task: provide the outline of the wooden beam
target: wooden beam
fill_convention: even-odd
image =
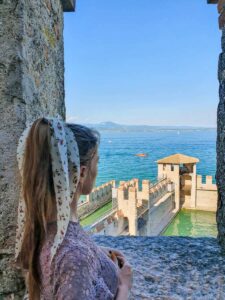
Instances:
[[[71,12],[75,11],[76,1],[77,0],[61,0],[62,5],[64,13],[65,12]]]
[[[207,3],[210,4],[217,4],[218,2],[218,0],[207,0]]]

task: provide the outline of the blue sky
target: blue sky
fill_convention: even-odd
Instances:
[[[76,13],[65,13],[64,35],[65,45],[65,81],[67,120],[79,123],[97,123],[107,121],[112,121],[123,124],[212,126],[216,126],[216,112],[218,100],[217,65],[220,51],[220,37],[221,33],[218,28],[218,17],[216,5],[206,5],[207,0],[162,0],[158,1],[148,0],[77,0]]]

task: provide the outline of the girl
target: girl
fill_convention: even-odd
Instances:
[[[27,273],[27,283],[29,299],[43,299],[48,300],[52,299],[85,300],[100,299],[105,300],[110,299],[123,300],[128,299],[128,293],[131,286],[132,271],[124,256],[118,251],[113,251],[117,258],[112,261],[108,256],[108,251],[97,246],[81,227],[77,217],[77,205],[80,195],[88,195],[92,190],[97,174],[99,133],[83,126],[72,124],[68,124],[57,118],[40,118],[25,130],[19,142],[18,149],[18,162],[22,177],[22,191],[18,211],[18,223],[16,245],[16,257],[19,264]]]

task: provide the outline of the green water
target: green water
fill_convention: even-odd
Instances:
[[[181,210],[170,224],[163,233],[162,235],[165,236],[180,236],[203,237],[216,237],[217,235],[216,218],[216,214],[212,212],[199,211],[187,210]]]

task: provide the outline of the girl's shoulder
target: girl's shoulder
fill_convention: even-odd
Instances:
[[[40,261],[42,273],[43,295],[54,295],[53,299],[62,299],[66,297],[70,299],[113,299],[117,290],[118,282],[118,276],[113,263],[94,242],[90,236],[82,229],[80,225],[72,222],[68,227],[67,233],[54,258],[51,265],[50,262],[50,256],[51,246],[54,239],[54,235],[49,235],[42,249],[40,257]],[[75,298],[75,293],[77,293]]]
[[[98,251],[98,247],[87,233],[83,229],[78,222],[71,222],[70,220],[67,230],[67,232],[62,243],[58,249],[53,260],[54,264],[59,264],[63,260],[70,257],[70,253],[73,259],[82,260],[83,258],[87,259],[91,259],[95,256]],[[48,233],[40,254],[40,258],[44,257],[45,259],[49,261],[51,249],[54,239],[56,232],[56,224],[51,224],[48,228]]]

